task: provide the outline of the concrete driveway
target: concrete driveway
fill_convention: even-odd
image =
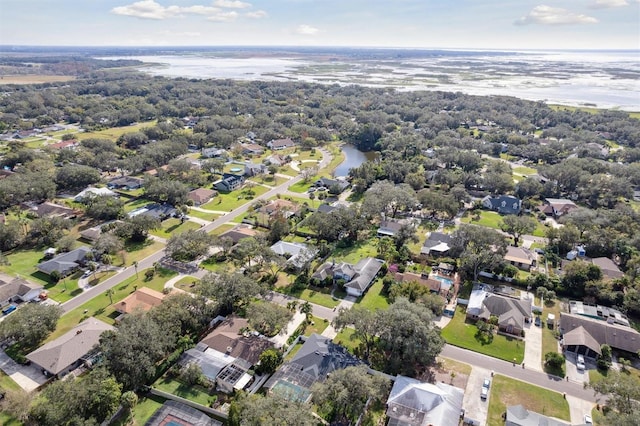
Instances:
[[[589,383],[589,377],[588,370],[591,368],[595,368],[595,364],[585,357],[585,363],[586,369],[581,371],[577,369],[576,363],[577,359],[577,355],[571,352],[565,352],[566,361],[565,364],[566,373],[569,380],[579,383]]]
[[[465,420],[472,419],[474,420],[474,425],[482,426],[486,425],[489,400],[491,396],[491,387],[487,400],[482,400],[480,396],[483,382],[485,378],[492,379],[490,370],[474,366],[468,379],[463,402],[463,407],[465,411]]]
[[[581,399],[567,395],[566,398],[569,405],[570,410],[571,424],[579,425],[584,423],[584,414],[590,414],[592,409],[595,404],[589,401]]]
[[[41,370],[33,365],[28,366],[19,364],[12,360],[5,352],[0,350],[0,369],[11,378],[23,389],[28,392],[31,392],[47,381],[47,377],[43,375]]]
[[[542,329],[533,323],[525,324],[525,350],[524,363],[526,368],[542,372]]]

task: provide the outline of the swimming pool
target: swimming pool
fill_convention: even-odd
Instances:
[[[439,281],[444,284],[451,286],[453,284],[453,280],[449,278],[440,276],[438,275],[434,275],[430,276],[430,278],[435,279]]]

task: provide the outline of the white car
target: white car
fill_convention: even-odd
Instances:
[[[593,425],[592,417],[588,414],[585,414],[584,417],[584,424],[589,425]]]
[[[577,358],[576,366],[579,371],[585,370],[585,363],[583,355],[578,355]]]

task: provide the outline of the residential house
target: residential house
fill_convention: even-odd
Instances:
[[[546,198],[543,205],[539,206],[539,210],[544,213],[548,216],[558,217],[564,215],[573,210],[577,209],[578,207],[573,201],[566,199],[560,199]]]
[[[224,237],[229,238],[236,244],[241,240],[245,238],[255,237],[260,234],[259,232],[250,226],[246,225],[239,225],[221,234],[220,237]]]
[[[202,157],[211,158],[223,158],[227,156],[227,154],[226,150],[214,147],[207,147],[201,149],[201,153]]]
[[[415,282],[419,284],[428,288],[431,292],[439,294],[442,290],[442,282],[438,280],[431,278],[430,279],[428,274],[418,274],[406,272],[403,273],[397,272],[394,276],[395,281],[400,282]],[[451,286],[447,286],[444,292],[445,295]]]
[[[116,189],[133,190],[141,188],[145,181],[141,178],[130,176],[124,176],[120,177],[110,180],[106,186],[110,189]]]
[[[273,154],[266,158],[266,161],[271,165],[273,165],[279,167],[287,163],[287,157],[284,157],[278,154]]]
[[[300,243],[295,243],[282,241],[278,241],[269,248],[277,254],[287,258],[287,266],[299,271],[303,269],[314,259],[318,252],[317,249],[308,247],[306,244]]]
[[[266,145],[271,149],[275,151],[283,150],[284,149],[291,148],[295,147],[295,143],[292,139],[288,138],[284,138],[286,139],[281,139],[273,140],[269,141]]]
[[[573,314],[586,316],[595,319],[597,319],[611,323],[622,325],[629,327],[630,323],[627,316],[615,308],[598,305],[590,305],[580,301],[569,301],[569,312]]]
[[[508,406],[506,410],[505,426],[538,426],[542,425],[547,426],[571,426],[571,424],[525,409],[522,405],[516,405],[514,406]]]
[[[266,173],[267,171],[267,167],[265,164],[261,164],[249,162],[244,163],[244,172],[245,176],[254,176]]]
[[[199,206],[208,202],[214,197],[218,194],[215,190],[203,188],[198,188],[191,191],[187,194],[187,198],[192,201],[195,206]]]
[[[322,281],[330,276],[334,281],[342,280],[346,282],[345,289],[350,296],[358,297],[362,296],[373,282],[385,261],[371,257],[367,257],[359,261],[355,266],[344,262],[337,265],[334,263],[326,263],[319,268],[312,276],[312,278]]]
[[[475,287],[472,291],[468,303],[466,316],[470,319],[488,321],[492,315],[498,317],[498,327],[500,331],[513,335],[520,336],[524,328],[525,323],[530,322],[532,315],[532,304],[530,299],[517,299],[490,293],[482,287]]]
[[[79,141],[77,140],[64,140],[66,141],[62,141],[55,143],[54,143],[47,145],[47,148],[58,149],[56,150],[65,149],[74,149],[79,145]]]
[[[403,224],[399,222],[390,220],[382,220],[377,231],[377,237],[381,237],[385,236],[392,237],[402,228]]]
[[[89,247],[83,246],[69,252],[61,254],[49,260],[47,260],[37,265],[37,269],[45,274],[50,275],[56,270],[60,277],[65,277],[76,271],[80,266],[84,265],[86,256],[91,250]]]
[[[250,382],[251,377],[247,372],[254,365],[258,363],[260,354],[264,351],[274,347],[273,343],[264,337],[252,332],[244,331],[249,329],[248,320],[236,317],[219,317],[214,320],[218,322],[217,327],[202,340],[198,346],[201,352],[205,352],[207,359],[214,358],[218,361],[210,363],[207,367],[209,370],[207,378],[213,377],[214,369],[219,367],[222,361],[225,365],[216,373],[215,382],[218,388],[225,392],[231,392],[242,389]],[[201,359],[203,355],[198,355]]]
[[[145,287],[143,287],[138,289],[122,300],[113,305],[116,311],[123,315],[130,314],[137,310],[145,312],[150,310],[152,308],[160,305],[165,297],[164,293]]]
[[[256,212],[270,216],[277,212],[281,214],[286,218],[288,218],[299,213],[301,208],[299,204],[288,200],[282,199],[277,199],[271,201],[267,204],[259,208]]]
[[[560,322],[560,331],[563,335],[562,344],[565,350],[594,358],[601,353],[600,348],[602,344],[607,344],[613,349],[624,351],[635,354],[640,350],[640,333],[633,328],[617,324],[611,319],[604,320],[591,318],[584,315],[569,313],[561,313]]]
[[[30,210],[36,214],[39,218],[46,217],[51,217],[72,218],[76,216],[76,211],[70,207],[64,206],[50,202],[42,202],[44,203],[37,204],[30,207]]]
[[[62,377],[69,372],[83,364],[83,358],[89,354],[98,345],[101,334],[106,331],[114,330],[114,327],[99,320],[91,316],[74,327],[68,332],[56,339],[47,343],[25,356],[28,360],[37,365],[50,375]]]
[[[421,249],[420,253],[426,255],[439,256],[443,256],[447,254],[450,249],[451,239],[452,241],[451,235],[439,232],[430,232]]]
[[[116,197],[117,195],[116,193],[107,188],[101,188],[89,187],[79,193],[74,197],[74,201],[79,202],[83,202],[85,199],[93,197],[104,196]]]
[[[108,221],[90,228],[80,231],[81,238],[91,243],[96,242],[101,235],[109,229],[110,229],[109,225],[122,222],[118,220],[116,221]]]
[[[339,179],[333,179],[322,177],[313,184],[317,187],[324,187],[328,189],[329,193],[337,195],[341,193],[349,186],[349,182],[345,180]]]
[[[190,406],[183,403],[171,400],[166,400],[161,407],[156,410],[150,418],[146,421],[145,426],[170,426],[174,425],[185,426],[223,426],[222,422],[212,419],[202,412]]]
[[[261,147],[263,146],[252,143],[249,143],[245,144],[241,144],[242,149],[242,153],[245,155],[262,155],[264,152],[264,147]]]
[[[614,262],[610,258],[602,257],[597,258],[592,258],[591,263],[597,266],[601,269],[603,276],[608,279],[615,279],[620,278],[624,276],[624,274]]]
[[[221,180],[214,183],[214,187],[218,190],[224,192],[231,192],[241,187],[244,183],[245,179],[243,176],[229,173],[224,173]]]
[[[335,206],[331,204],[325,203],[321,203],[316,210],[318,212],[327,214],[330,213],[338,208],[340,206]]]
[[[193,348],[189,349],[183,353],[178,362],[180,366],[185,367],[191,364],[196,364],[200,367],[205,378],[211,383],[215,383],[216,379],[222,370],[228,365],[235,361],[235,358],[223,354],[222,357],[217,350],[209,350],[206,344],[199,343]]]
[[[13,302],[28,302],[32,300],[36,300],[42,293],[44,289],[42,285],[31,282],[19,277],[12,277],[3,273],[0,273],[0,307]]]
[[[388,426],[426,426],[430,425],[447,426],[455,426],[459,425],[464,395],[464,390],[441,382],[433,384],[421,382],[415,379],[398,375],[395,380],[387,401],[387,408]]]
[[[306,402],[311,398],[311,386],[317,382],[322,382],[334,371],[353,366],[361,365],[362,361],[349,353],[347,349],[340,345],[333,343],[331,339],[314,333],[310,336],[305,338],[302,346],[289,362],[282,365],[266,383],[265,387],[271,393],[279,394],[288,399]]]
[[[179,217],[183,214],[177,209],[169,204],[150,203],[150,204],[132,211],[128,213],[128,217],[134,217],[139,215],[146,216],[157,219],[163,221],[172,217]]]
[[[522,201],[516,197],[507,195],[501,195],[494,197],[488,195],[481,200],[483,207],[490,210],[495,211],[501,214],[520,214]]]
[[[506,254],[504,256],[504,260],[517,267],[528,272],[531,268],[536,266],[536,260],[537,256],[531,251],[525,248],[521,247],[508,246]]]

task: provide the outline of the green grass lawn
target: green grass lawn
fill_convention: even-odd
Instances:
[[[315,177],[310,178],[308,182],[300,181],[290,186],[288,190],[292,192],[300,193],[304,193],[308,191],[308,190],[318,178],[318,176],[313,176]]]
[[[133,265],[134,262],[142,260],[161,249],[164,245],[162,243],[149,239],[142,243],[129,243],[125,244],[125,257],[124,261],[118,254],[114,258],[114,265],[121,266]]]
[[[524,166],[517,166],[519,167],[514,167],[512,170],[514,174],[525,176],[533,175],[537,173],[537,170],[533,168]]]
[[[187,292],[193,292],[195,287],[197,286],[200,281],[200,280],[194,277],[187,276],[182,278],[177,282],[174,285],[174,287]]]
[[[157,121],[153,121],[143,122],[127,126],[117,127],[110,128],[98,131],[78,133],[77,135],[79,140],[82,140],[92,138],[110,139],[115,141],[117,139],[122,135],[126,133],[135,132],[139,131],[146,127],[151,127],[155,125]]]
[[[355,349],[360,346],[361,341],[353,335],[356,331],[352,328],[346,327],[339,332],[333,340],[335,344],[339,344],[345,347],[352,353],[354,353]]]
[[[329,326],[329,321],[312,315],[311,318],[311,322],[306,327],[302,335],[309,336],[314,333],[318,334],[322,334],[322,332]]]
[[[192,216],[201,219],[209,221],[213,221],[220,217],[220,215],[219,214],[203,212],[194,209],[190,209],[188,213],[188,216]]]
[[[127,213],[139,208],[146,206],[148,204],[152,203],[151,201],[144,198],[137,198],[125,203],[124,207],[124,211]]]
[[[236,226],[236,224],[229,223],[225,223],[209,232],[210,235],[220,235]]]
[[[167,400],[161,397],[149,394],[148,396],[140,396],[137,405],[133,408],[132,417],[133,418],[132,423],[127,423],[128,418],[120,417],[111,425],[116,426],[143,426],[151,417],[163,404]]]
[[[541,317],[542,325],[542,350],[541,357],[542,355],[541,363],[544,369],[544,357],[547,352],[558,352],[558,339],[554,335],[554,330],[550,328],[546,325],[546,319],[548,314],[554,314],[557,322],[560,317],[560,305],[556,299],[553,304],[543,306],[543,313]],[[562,376],[564,376],[564,366],[562,372]]]
[[[292,291],[290,286],[286,287],[282,287],[275,290],[279,292],[323,306],[331,308],[336,307],[340,302],[341,300],[333,299],[330,293],[331,289],[329,288],[308,288],[301,291]]]
[[[288,354],[284,357],[283,362],[287,362],[291,360],[300,349],[302,348],[303,344],[304,343],[299,342],[287,353]]]
[[[476,338],[477,327],[474,324],[466,322],[465,312],[463,308],[458,307],[454,316],[451,321],[442,331],[442,337],[450,344],[464,348],[493,357],[508,361],[512,361],[515,359],[518,364],[522,362],[524,358],[524,342],[519,340],[500,335],[494,333],[491,343],[484,343]]]
[[[372,257],[376,257],[378,252],[376,246],[377,240],[376,237],[365,240],[357,241],[353,246],[345,248],[336,248],[333,252],[331,258],[337,261],[347,262],[352,264],[356,263],[363,258],[371,256]]]
[[[179,234],[191,230],[199,229],[201,226],[195,222],[189,221],[181,222],[181,220],[176,218],[171,218],[162,222],[162,228],[160,229],[150,231],[150,233],[159,237],[163,238],[168,239],[174,234]]]
[[[230,260],[222,261],[218,261],[215,255],[208,258],[201,262],[200,267],[209,271],[214,272],[225,272],[223,271],[231,272],[237,268],[232,264]]]
[[[386,296],[382,294],[383,286],[382,279],[377,279],[375,283],[368,289],[366,293],[359,302],[360,306],[368,309],[374,311],[379,309],[383,310],[389,308],[389,302]]]
[[[470,212],[464,216],[461,220],[464,223],[469,223],[473,224],[487,227],[495,229],[500,229],[500,225],[502,222],[502,216],[496,212],[490,211],[480,210],[476,210],[472,213]],[[479,213],[480,219],[478,220],[473,220],[473,216]]]
[[[269,190],[269,188],[260,185],[256,185],[251,188],[255,195],[250,195],[246,186],[230,193],[220,193],[211,201],[201,206],[201,208],[208,210],[229,212],[244,204],[258,196],[263,194]]]
[[[116,303],[128,296],[138,288],[147,287],[161,292],[166,282],[178,273],[167,269],[160,268],[151,281],[145,281],[145,270],[138,271],[138,277],[133,276],[114,287],[114,293],[111,298],[105,293],[94,298],[84,304],[62,316],[58,322],[56,329],[48,338],[48,342],[60,336],[68,331],[85,319],[92,316],[110,324],[115,324],[115,319],[118,315],[113,307],[111,302]],[[83,313],[86,309],[87,313]]]
[[[495,375],[492,382],[488,413],[487,424],[492,425],[498,425],[505,424],[502,415],[508,406],[521,404],[527,409],[547,416],[554,417],[563,420],[570,421],[570,414],[568,402],[559,393],[500,375]]]
[[[282,184],[290,180],[283,177],[268,175],[270,174],[265,174],[252,178],[252,181],[262,184],[274,187]]]
[[[174,379],[170,379],[166,377],[161,377],[151,386],[162,391],[173,394],[208,407],[213,397],[203,388],[199,386],[191,386]]]

